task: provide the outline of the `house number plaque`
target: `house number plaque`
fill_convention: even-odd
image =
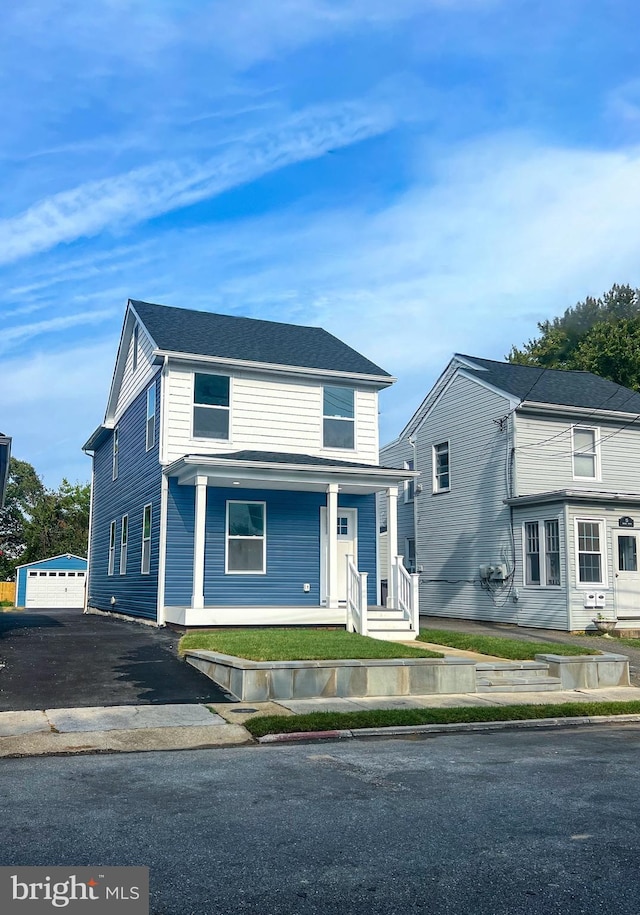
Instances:
[[[624,528],[634,528],[634,519],[628,516],[623,516],[618,520],[619,527]]]

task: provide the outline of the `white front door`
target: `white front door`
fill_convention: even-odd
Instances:
[[[614,553],[616,613],[619,618],[640,618],[640,577],[639,562],[640,546],[639,542],[640,532],[625,530],[623,531],[614,531]]]
[[[354,556],[357,566],[357,509],[346,509],[338,507],[337,516],[337,550],[338,572],[338,599],[340,603],[346,603],[347,589],[347,570],[346,557],[350,554]],[[327,599],[327,585],[328,581],[327,572],[328,547],[327,532],[327,519],[326,508],[322,507],[321,512],[321,592],[323,596],[323,604]]]

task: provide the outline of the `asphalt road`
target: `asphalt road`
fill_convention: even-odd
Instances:
[[[170,631],[103,616],[83,614],[80,610],[38,610],[0,613],[0,693],[0,711],[96,706],[223,702],[228,698],[212,681],[178,658],[176,648],[180,636]]]
[[[640,909],[640,828],[638,774],[640,725],[439,737],[435,739],[368,741],[91,757],[4,760],[0,764],[2,804],[1,865],[149,865],[153,915],[216,915],[238,913],[273,915],[425,913],[459,915],[636,915]]]

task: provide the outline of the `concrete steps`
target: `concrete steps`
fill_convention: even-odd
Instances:
[[[542,662],[530,661],[531,662],[477,663],[476,668],[476,684],[478,692],[525,692],[550,691],[562,689],[562,684],[560,678],[550,676],[548,665]]]
[[[368,635],[373,638],[382,640],[395,641],[399,640],[406,641],[415,638],[417,634],[411,631],[411,623],[403,617],[402,611],[376,606],[369,607],[367,613]]]

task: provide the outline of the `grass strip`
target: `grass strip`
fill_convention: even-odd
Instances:
[[[179,651],[183,653],[188,650],[202,650],[215,651],[256,661],[360,659],[385,659],[422,657],[441,658],[443,654],[425,649],[370,638],[340,630],[288,629],[240,629],[191,632],[182,637],[179,644]]]
[[[335,730],[356,730],[360,728],[506,721],[569,717],[584,717],[612,715],[640,714],[640,700],[620,702],[584,702],[536,705],[517,705],[497,707],[466,706],[446,708],[396,709],[383,709],[348,712],[318,712],[289,716],[272,715],[249,719],[244,725],[255,738],[271,734]]]
[[[482,654],[512,660],[534,660],[537,654],[556,654],[564,656],[596,655],[602,653],[598,650],[564,643],[534,642],[493,636],[477,635],[453,631],[437,629],[421,629],[419,638],[424,641],[454,648],[473,651]]]

